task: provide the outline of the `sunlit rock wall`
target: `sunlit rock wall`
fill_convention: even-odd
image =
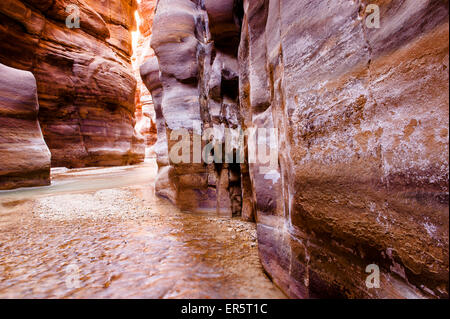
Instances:
[[[144,74],[151,74],[161,102],[160,122],[165,140],[159,140],[165,157],[175,142],[168,140],[171,131],[182,128],[194,133],[193,120],[201,120],[204,129],[209,127],[276,128],[278,132],[278,168],[266,173],[258,162],[243,165],[231,175],[229,167],[165,163],[160,171],[164,181],[160,186],[175,203],[188,210],[233,207],[232,175],[239,175],[235,181],[240,196],[235,213],[251,217],[256,209],[260,255],[264,267],[278,285],[290,296],[301,298],[341,297],[346,298],[379,298],[448,297],[448,109],[448,2],[435,0],[423,1],[371,1],[380,7],[380,28],[370,28],[371,16],[367,1],[235,0],[208,1],[160,0],[154,21],[152,46],[158,59],[143,67]],[[375,264],[381,271],[380,289],[366,286],[366,267]]]
[[[78,167],[102,165],[118,165],[135,163],[143,160],[144,154],[143,140],[134,130],[135,99],[136,81],[133,75],[130,62],[131,50],[131,31],[135,25],[134,13],[136,6],[135,0],[79,0],[75,1],[63,0],[52,1],[32,0],[5,0],[0,2],[0,62],[19,69],[31,71],[35,75],[40,106],[39,119],[45,139],[52,154],[52,166]],[[80,28],[67,28],[66,19],[73,11],[66,12],[68,5],[78,5],[80,16]]]
[[[156,118],[153,100],[151,94],[143,82],[140,75],[140,67],[146,60],[156,56],[153,50],[150,46],[154,13],[156,6],[156,0],[140,0],[138,3],[138,10],[136,11],[138,26],[136,31],[132,32],[133,48],[132,65],[137,82],[136,97],[136,129],[145,139],[147,150],[155,144],[157,139]]]
[[[8,189],[20,187],[49,185],[50,181],[50,152],[44,141],[37,117],[39,108],[37,97],[37,90],[35,78],[31,73],[11,68],[0,63],[0,179],[0,189]]]

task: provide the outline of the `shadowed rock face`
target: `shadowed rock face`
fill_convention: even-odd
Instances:
[[[16,68],[30,71],[35,75],[40,106],[39,119],[45,139],[52,154],[52,165],[72,167],[121,165],[135,163],[143,160],[144,154],[143,139],[134,131],[135,95],[136,83],[130,66],[131,44],[130,30],[135,26],[133,11],[137,10],[135,0],[110,0],[100,1],[92,0],[78,1],[59,0],[55,1],[29,0],[7,0],[0,3],[0,62]],[[80,13],[80,29],[69,29],[64,22],[69,15],[66,9],[69,4],[79,5]]]
[[[302,298],[337,297],[448,297],[448,2],[432,0],[417,2],[399,1],[370,1],[380,7],[381,25],[379,29],[367,28],[366,2],[327,1],[275,0],[214,1],[160,0],[154,21],[152,46],[158,58],[146,63],[141,70],[146,84],[161,103],[158,128],[162,176],[159,190],[184,209],[197,210],[239,206],[233,212],[248,217],[256,210],[260,254],[263,265],[279,286],[290,296]],[[274,127],[278,130],[279,166],[270,179],[259,170],[261,164],[241,165],[237,183],[240,201],[233,206],[230,167],[213,167],[200,164],[184,165],[170,163],[166,158],[174,143],[167,138],[172,130],[183,128],[193,132],[192,120],[200,120],[204,128],[218,126],[252,128]],[[366,266],[377,264],[381,271],[381,289],[366,287]],[[238,95],[232,94],[237,84]]]
[[[36,91],[37,91],[35,77],[29,72],[14,69],[0,64],[0,177],[0,189],[8,189],[17,187],[40,186],[50,184],[50,152],[44,141],[37,118],[39,107]]]
[[[227,127],[235,127],[239,126],[238,115],[238,77],[237,46],[239,42],[239,28],[232,19],[229,25],[234,25],[234,32],[225,33],[220,41],[233,41],[236,45],[231,46],[232,50],[222,42],[218,47],[211,35],[208,25],[209,21],[205,3],[197,3],[186,0],[166,1],[159,1],[153,25],[152,45],[157,57],[149,60],[141,67],[141,74],[145,83],[152,93],[155,106],[158,134],[158,142],[155,147],[160,168],[156,189],[159,194],[169,198],[183,209],[200,212],[216,212],[221,215],[240,215],[242,206],[241,175],[241,168],[239,164],[208,165],[201,163],[173,163],[169,155],[178,141],[170,139],[172,132],[182,129],[190,133],[191,139],[188,144],[193,143],[193,139],[200,139],[199,132],[194,126],[194,121],[200,122],[200,129],[215,128],[220,131]],[[221,28],[223,18],[217,25],[217,31]],[[233,18],[233,4],[229,12]],[[203,147],[210,141],[201,141]],[[249,220],[253,212],[249,212]]]

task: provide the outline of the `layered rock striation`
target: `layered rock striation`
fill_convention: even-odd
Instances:
[[[133,45],[133,50],[132,63],[135,76],[137,81],[136,98],[136,129],[145,139],[145,144],[148,150],[155,144],[157,139],[156,118],[152,96],[142,80],[140,73],[140,67],[146,60],[155,56],[153,49],[150,46],[154,13],[156,5],[156,0],[147,0],[138,2],[138,9],[135,14],[137,18],[138,26],[137,30],[132,33]]]
[[[39,108],[36,82],[34,76],[29,72],[14,69],[0,64],[0,175],[0,190],[20,187],[50,185],[50,165],[51,157],[50,152],[44,140],[37,117]]]
[[[152,40],[151,44],[157,57],[149,60],[142,66],[141,71],[144,81],[152,93],[155,106],[158,135],[158,142],[155,149],[157,153],[160,172],[157,184],[157,192],[177,203],[182,209],[200,212],[214,212],[228,216],[241,214],[241,172],[240,164],[228,163],[214,163],[206,164],[201,160],[199,152],[194,154],[195,143],[201,144],[201,149],[212,141],[203,139],[202,133],[204,129],[213,129],[223,134],[225,128],[239,126],[238,115],[238,78],[237,45],[239,41],[239,25],[234,25],[234,31],[223,35],[219,43],[214,42],[208,26],[208,16],[205,8],[206,4],[182,0],[159,2],[154,20]],[[171,155],[181,140],[187,148],[187,160],[184,156],[182,162],[174,162]],[[216,145],[224,138],[216,134],[210,136]],[[185,132],[190,136],[183,142],[179,132]],[[232,41],[236,45],[228,46],[226,41]]]
[[[448,109],[448,2],[432,0],[418,2],[404,1],[333,1],[265,0],[223,0],[217,1],[159,0],[154,21],[152,45],[157,57],[149,60],[142,66],[141,73],[155,100],[158,135],[158,158],[160,173],[157,191],[185,209],[194,211],[215,210],[220,213],[256,219],[261,260],[264,267],[278,285],[291,297],[306,298],[338,297],[351,298],[377,298],[448,297]],[[174,162],[169,154],[180,145],[171,132],[182,130],[189,132],[191,137],[184,143],[193,146],[197,135],[210,128],[217,129],[208,141],[223,142],[223,130],[228,127],[245,129],[276,128],[275,142],[278,153],[275,167],[265,170],[262,161],[249,161],[249,139],[245,138],[245,162],[215,164],[195,163],[193,153],[188,163]],[[380,288],[375,288],[367,280],[371,269],[380,268]],[[256,144],[274,148],[272,140],[267,135]],[[381,23],[377,26],[377,7]]]
[[[8,0],[0,2],[0,62],[19,69],[31,71],[37,79],[37,91],[40,105],[39,118],[45,140],[52,154],[52,165],[71,167],[122,165],[140,162],[144,157],[144,145],[142,136],[135,132],[135,99],[136,81],[133,75],[130,58],[132,52],[131,31],[135,26],[134,12],[137,7],[134,0],[106,0],[102,1],[86,0],[47,0]],[[77,28],[75,16],[79,13],[79,28]]]

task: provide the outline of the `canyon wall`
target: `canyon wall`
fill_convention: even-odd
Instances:
[[[132,63],[135,77],[137,81],[136,98],[136,129],[145,139],[145,143],[147,150],[156,143],[157,138],[156,119],[153,100],[149,91],[143,82],[140,73],[140,67],[146,60],[156,56],[153,50],[150,46],[154,13],[156,6],[156,0],[146,0],[138,3],[138,9],[136,13],[138,22],[138,27],[136,31],[132,33],[133,45],[134,52],[132,58]]]
[[[37,88],[34,76],[29,72],[13,69],[0,63],[0,170],[0,190],[15,187],[40,186],[50,184],[50,163],[51,157],[50,152],[44,140],[37,117],[39,108],[37,96]]]
[[[187,155],[192,158],[195,144],[205,146],[211,140],[202,140],[201,131],[208,128],[221,132],[227,127],[238,126],[238,78],[237,45],[239,41],[239,28],[235,27],[234,32],[230,33],[228,38],[223,38],[223,46],[214,45],[208,26],[208,17],[203,5],[184,0],[159,1],[153,27],[153,32],[151,44],[158,59],[151,59],[142,66],[141,71],[144,81],[152,92],[155,107],[158,132],[158,142],[155,149],[157,154],[160,171],[156,186],[157,193],[169,198],[184,210],[200,212],[215,212],[223,216],[241,215],[241,165],[230,163],[203,165],[198,151],[193,164],[190,159],[183,158],[181,162],[174,163],[170,155],[173,146],[179,145],[180,136],[172,136],[180,130],[189,133],[190,138],[181,141],[189,150]],[[216,145],[225,137],[211,134],[211,138]],[[229,46],[224,43],[229,40],[234,41],[234,45]],[[222,86],[227,90],[221,91]]]
[[[415,296],[448,297],[448,23],[448,1],[337,1],[330,5],[324,1],[281,1],[247,1],[244,6],[245,12],[240,55],[240,69],[244,72],[241,87],[252,112],[253,123],[257,126],[260,118],[269,119],[280,131],[280,190],[272,195],[277,205],[268,209],[264,202],[258,210],[258,230],[263,264],[285,291],[297,297],[410,297]],[[381,289],[368,289],[365,284],[366,266],[376,263],[382,270]],[[370,3],[380,5],[381,28],[368,28],[366,6]],[[265,186],[258,183],[254,186],[256,193]]]
[[[130,58],[132,53],[131,31],[135,26],[134,12],[137,8],[135,0],[78,0],[74,1],[64,0],[2,0],[0,4],[0,62],[12,67],[33,72],[37,82],[37,91],[40,105],[39,120],[45,140],[52,154],[52,166],[76,167],[122,165],[140,162],[144,159],[144,145],[142,136],[135,131],[135,99],[136,81],[132,71]],[[69,10],[71,5],[79,6],[80,28],[70,28],[66,26],[66,18],[72,23],[76,21],[70,17],[77,12]]]
[[[157,57],[149,59],[141,68],[141,74],[155,101],[158,135],[157,150],[159,169],[157,192],[186,210],[201,212],[206,210],[256,220],[261,261],[269,275],[290,297],[305,298],[341,297],[346,298],[421,298],[448,297],[448,111],[448,1],[332,1],[274,0],[159,0],[154,21],[152,45]],[[210,129],[215,129],[201,144],[213,143],[212,156],[221,150],[215,147],[224,141],[223,130],[227,128],[276,128],[277,165],[268,172],[259,161],[249,161],[248,139],[245,139],[245,162],[238,164],[228,163],[212,164],[196,163],[195,153],[185,163],[172,160],[171,152],[180,150],[179,139],[171,133],[183,130],[192,136],[182,144],[188,147],[198,143],[198,135]],[[365,283],[373,263],[381,270],[380,288],[372,288]],[[374,28],[373,5],[380,9],[380,26]],[[257,144],[274,147],[267,135]]]

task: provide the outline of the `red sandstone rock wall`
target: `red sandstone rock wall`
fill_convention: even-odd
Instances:
[[[35,78],[31,73],[11,68],[0,63],[0,179],[0,189],[8,189],[17,187],[38,186],[50,184],[50,152],[44,141],[37,118],[39,107],[37,97],[37,90]]]
[[[135,77],[137,81],[136,98],[136,129],[145,139],[146,147],[148,148],[154,145],[157,139],[156,118],[154,107],[154,103],[151,94],[143,82],[140,75],[140,67],[146,60],[156,56],[153,50],[150,46],[154,13],[156,6],[156,0],[142,0],[138,2],[138,27],[137,31],[132,33],[134,44],[134,50],[132,60]]]
[[[273,196],[274,207],[258,203],[260,248],[263,264],[279,285],[292,296],[303,297],[341,296],[346,297],[406,297],[424,295],[430,297],[448,297],[448,1],[371,1],[380,7],[381,29],[369,29],[366,25],[365,7],[369,2],[336,1],[331,5],[324,1],[264,1],[244,1],[245,14],[241,45],[242,94],[249,97],[246,106],[250,109],[253,124],[257,125],[261,118],[271,121],[280,129],[280,179]],[[382,289],[368,289],[365,285],[365,267],[373,262],[382,269]],[[254,187],[256,193],[265,192],[264,184],[257,182]]]
[[[144,154],[143,140],[134,130],[135,97],[136,81],[131,70],[130,58],[132,51],[130,30],[135,27],[134,13],[137,7],[134,0],[79,0],[75,1],[63,0],[52,1],[32,0],[6,0],[0,2],[0,62],[16,68],[31,71],[36,77],[40,108],[39,119],[45,139],[51,151],[53,166],[81,167],[86,166],[131,164],[143,160]],[[65,10],[69,4],[77,4],[80,9],[80,29],[68,29],[64,23],[69,14]]]
[[[167,138],[172,130],[183,127],[193,133],[192,120],[201,120],[204,128],[219,125],[278,129],[279,167],[268,176],[260,172],[258,163],[240,166],[240,213],[248,218],[256,208],[260,255],[264,267],[282,289],[292,297],[307,298],[334,297],[400,297],[448,297],[448,9],[448,1],[371,1],[380,6],[381,28],[373,29],[366,27],[368,1],[234,0],[208,1],[160,0],[154,21],[152,45],[159,59],[146,63],[141,71],[146,83],[161,103],[158,129],[161,159],[159,192],[186,209],[195,210],[230,207],[234,192],[229,185],[232,175],[228,167],[224,170],[198,165],[174,165],[165,159],[173,144]],[[366,266],[376,264],[381,268],[381,288],[375,289],[366,287]],[[239,80],[239,98],[231,96],[236,80]]]

